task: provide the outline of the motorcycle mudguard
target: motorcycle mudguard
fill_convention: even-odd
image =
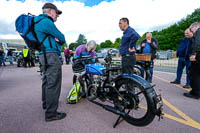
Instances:
[[[152,88],[151,84],[141,77],[135,74],[122,74],[120,75],[113,81],[116,82],[122,79],[122,78],[125,79],[123,78],[128,79],[129,79],[142,86],[144,90],[145,89],[146,90],[147,89],[151,89]]]
[[[137,75],[133,74],[123,74],[119,76],[113,81],[116,83],[117,86],[118,81],[122,80],[123,79],[128,79],[132,81],[133,83],[138,85],[142,87],[143,90],[146,94],[148,98],[149,101],[150,99],[150,105],[153,112],[160,117],[162,114],[162,107],[163,105],[161,97],[157,95],[152,85],[144,79],[141,77]]]

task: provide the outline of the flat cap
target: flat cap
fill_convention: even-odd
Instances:
[[[62,15],[62,11],[58,10],[56,6],[54,4],[50,3],[45,3],[42,8],[43,9],[47,9],[48,8],[53,9],[57,12],[56,13],[60,15],[61,13]]]

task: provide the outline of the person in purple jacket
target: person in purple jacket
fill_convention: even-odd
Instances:
[[[90,41],[86,44],[81,45],[77,47],[74,55],[74,59],[80,58],[81,56],[90,55],[91,57],[95,57],[96,55],[96,54],[95,50],[97,45],[95,41],[93,40]]]
[[[74,59],[76,59],[80,57],[85,55],[89,55],[93,57],[97,56],[96,55],[95,48],[96,50],[97,45],[95,41],[93,40],[90,41],[86,44],[81,45],[76,48],[76,51],[74,55]]]
[[[88,56],[88,55],[92,57],[95,57],[93,58],[92,59],[92,63],[95,63],[95,58],[96,54],[95,50],[97,45],[95,41],[93,40],[90,41],[86,44],[81,45],[76,48],[75,53],[73,58],[74,61],[79,59],[84,56]],[[77,77],[75,74],[73,77],[73,84],[76,82],[77,78]],[[80,95],[83,97],[85,97],[86,94],[83,92],[84,93]],[[80,65],[79,68],[81,67]]]

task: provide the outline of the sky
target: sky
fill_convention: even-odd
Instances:
[[[67,43],[69,44],[76,41],[78,38],[79,34],[84,34],[87,40],[94,40],[98,43],[104,42],[106,40],[110,40],[114,42],[116,38],[121,38],[123,34],[119,27],[119,19],[126,16],[129,20],[130,26],[136,30],[141,36],[146,32],[150,32],[156,30],[160,30],[169,26],[184,18],[188,15],[192,13],[195,9],[200,8],[200,0],[55,0],[57,1],[51,0],[0,0],[0,39],[21,39],[15,29],[15,21],[18,16],[25,13],[25,14],[30,13],[36,15],[42,14],[42,6],[47,2],[51,2],[57,6],[57,8],[63,12],[55,23],[57,27],[65,36]]]

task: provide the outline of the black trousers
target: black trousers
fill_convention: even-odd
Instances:
[[[69,64],[70,60],[70,56],[65,56],[66,65],[67,64]]]
[[[189,72],[190,84],[192,89],[190,93],[193,95],[200,97],[200,63],[194,62],[192,62],[190,69],[189,67]]]
[[[28,57],[24,57],[24,67],[27,67],[27,62],[28,64],[28,66],[31,67],[31,65],[30,58]]]
[[[48,65],[45,69],[45,59],[43,54],[39,56],[41,65],[42,65],[43,78],[42,79],[42,97],[43,107],[46,107],[45,117],[47,118],[55,115],[57,111],[58,107],[59,99],[61,91],[62,77],[62,71],[61,62],[57,53],[46,53],[46,56]]]
[[[126,55],[122,56],[122,73],[131,74],[135,73],[134,72],[133,67],[136,63],[136,58],[135,54],[133,55],[127,55],[129,56]]]

